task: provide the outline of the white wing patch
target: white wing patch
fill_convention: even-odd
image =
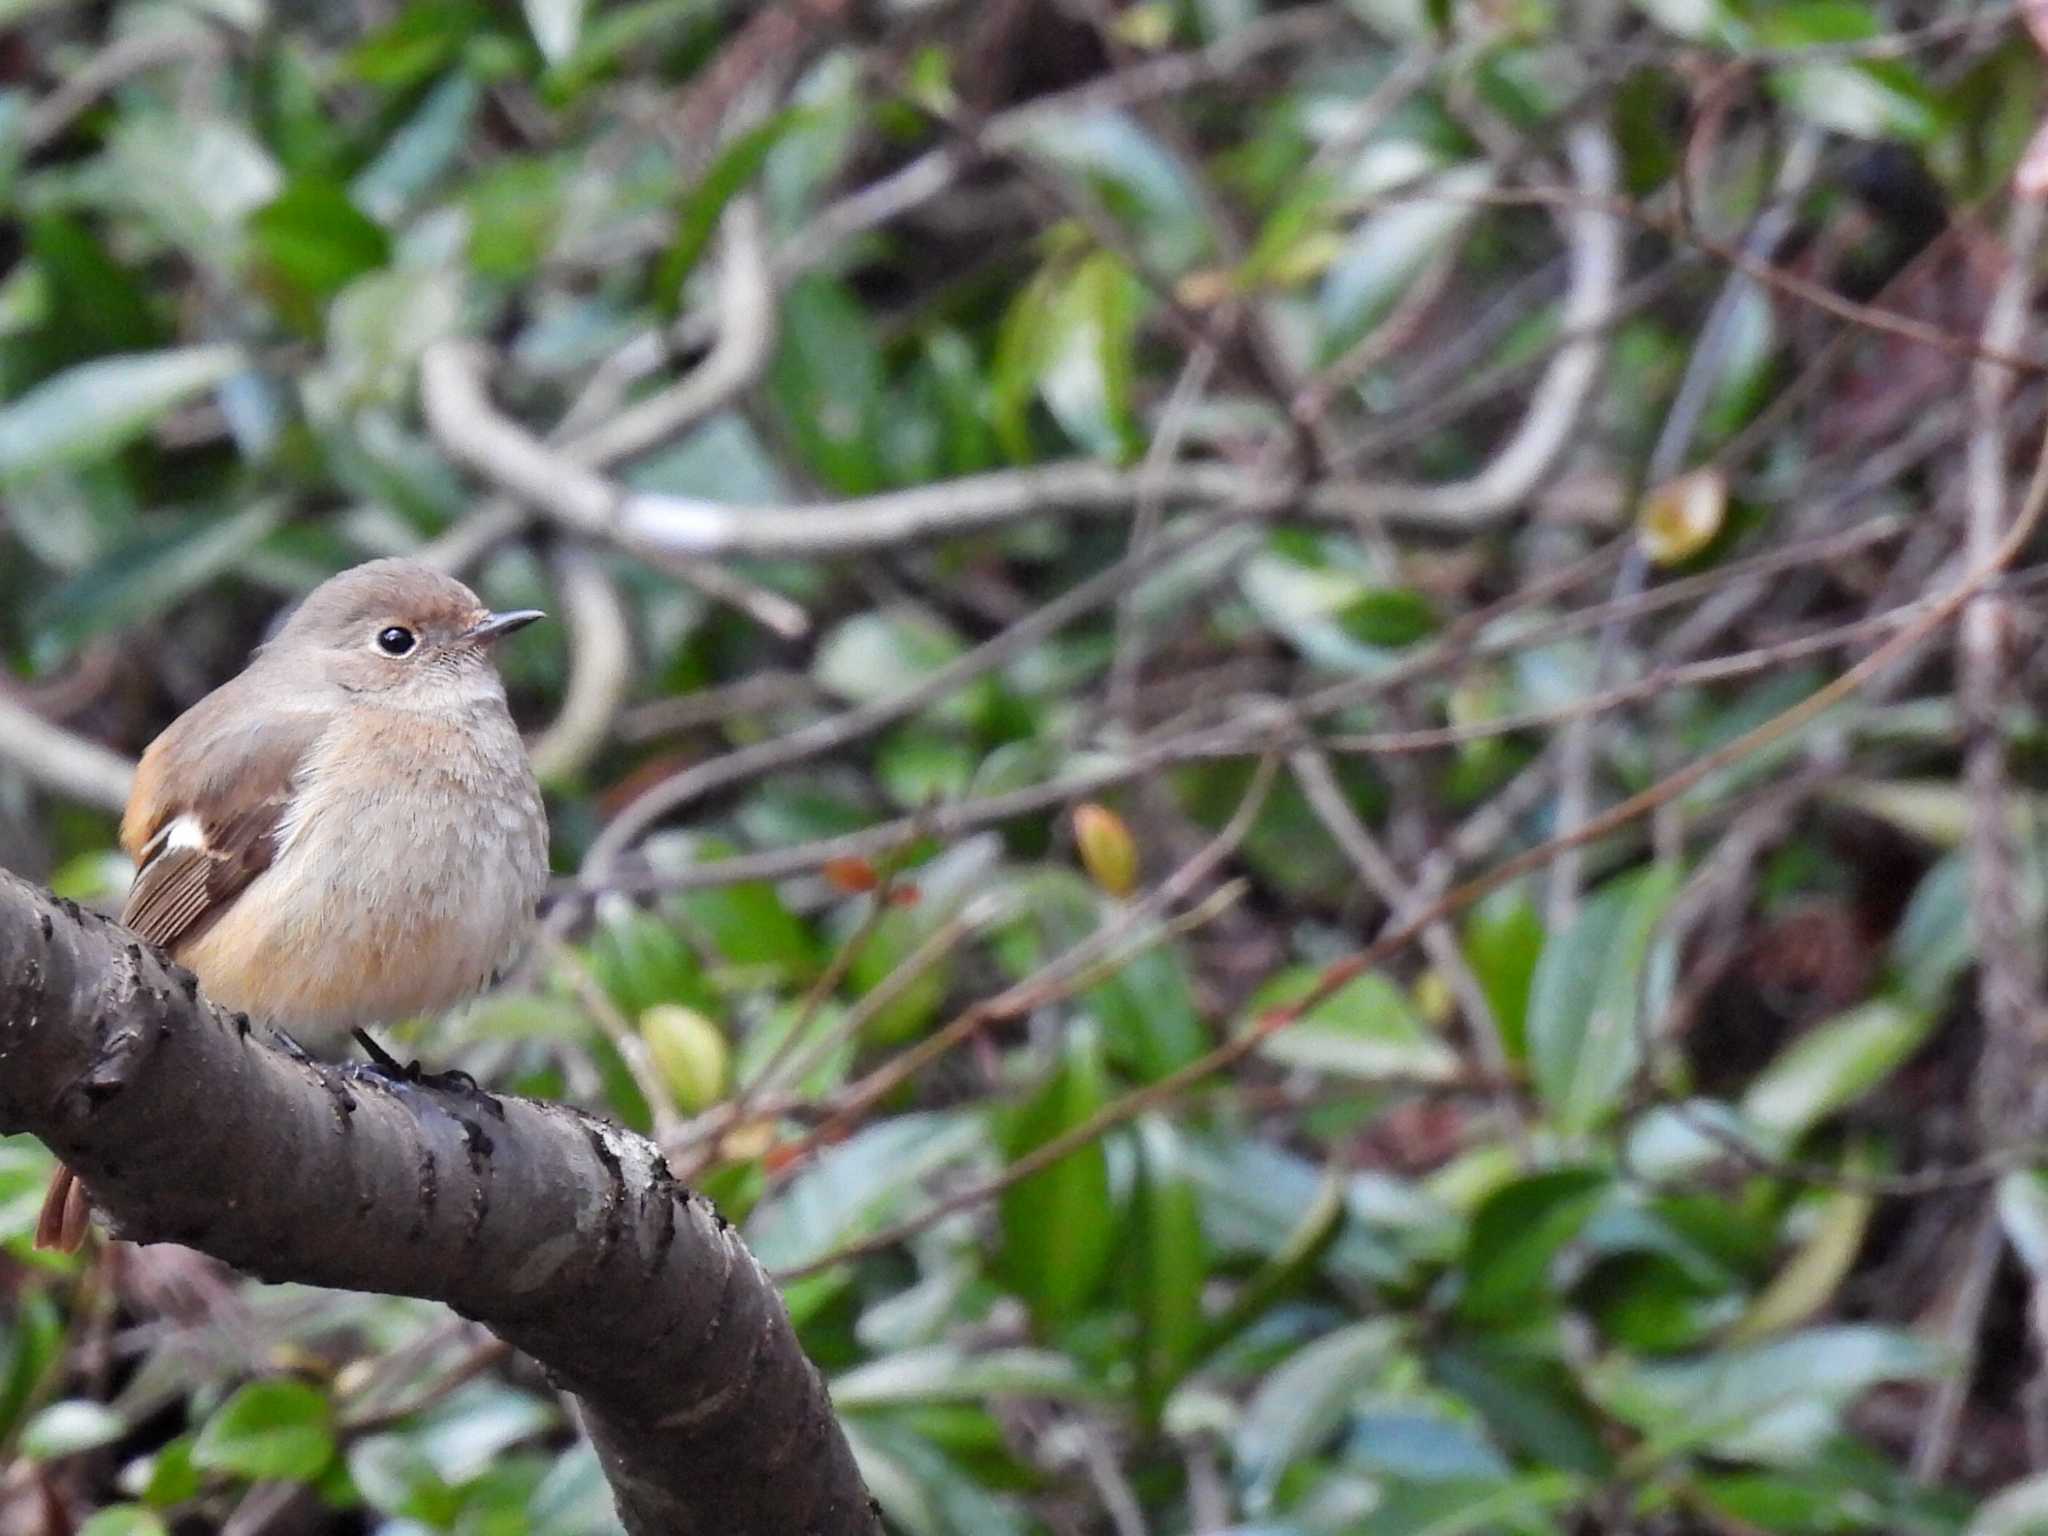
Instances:
[[[159,844],[158,851],[191,850],[204,850],[206,846],[205,830],[199,818],[187,812],[168,823],[155,841]]]

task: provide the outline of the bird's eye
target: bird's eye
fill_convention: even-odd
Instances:
[[[395,657],[405,656],[416,647],[416,638],[412,631],[402,626],[391,626],[382,630],[376,637],[376,644],[385,654]]]

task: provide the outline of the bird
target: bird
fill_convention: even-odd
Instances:
[[[194,974],[210,1001],[273,1027],[288,1050],[327,1050],[368,1026],[441,1010],[488,987],[530,934],[548,869],[548,830],[541,795],[491,654],[498,640],[545,616],[537,610],[493,612],[462,582],[416,560],[378,559],[338,573],[311,591],[244,669],[179,715],[143,752],[120,828],[121,844],[138,866],[120,921]],[[50,1184],[34,1239],[38,1247],[77,1250],[90,1224],[90,1199],[74,1172],[60,1165]]]

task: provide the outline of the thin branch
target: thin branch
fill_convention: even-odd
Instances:
[[[711,351],[679,381],[584,429],[572,426],[577,414],[572,411],[557,449],[578,462],[600,467],[625,463],[675,439],[731,401],[757,378],[773,352],[777,331],[774,287],[763,250],[762,217],[756,197],[735,198],[720,222],[720,279],[717,291],[718,333]]]
[[[553,558],[556,589],[566,623],[570,670],[560,709],[545,731],[530,746],[534,772],[543,782],[554,783],[577,776],[609,741],[632,677],[632,635],[623,600],[599,558],[586,548],[564,547]]]
[[[1295,1022],[1349,983],[1389,959],[1431,925],[1459,913],[1493,891],[1545,865],[1564,848],[1602,839],[1718,773],[1808,726],[1828,710],[1856,693],[1957,615],[2020,552],[2048,509],[2048,437],[2043,438],[2023,508],[1991,555],[1974,564],[1933,602],[1923,616],[1810,696],[1601,813],[1565,837],[1554,838],[1511,857],[1443,895],[1347,959],[1328,966],[1307,993],[1184,1066],[1114,1101],[1010,1163],[999,1175],[935,1201],[927,1210],[781,1277],[796,1278],[868,1252],[887,1249],[954,1212],[975,1206],[1052,1166],[1130,1120],[1171,1103],[1249,1056],[1267,1036]]]
[[[1500,1021],[1464,954],[1452,925],[1440,920],[1422,928],[1419,943],[1461,1007],[1487,1077],[1500,1085],[1492,1100],[1519,1151],[1526,1157],[1530,1149],[1526,1122],[1516,1093]],[[1350,803],[1324,754],[1313,751],[1296,751],[1288,762],[1313,813],[1363,878],[1392,912],[1401,913],[1418,904],[1417,893]]]
[[[839,859],[873,858],[900,850],[922,835],[946,839],[1050,809],[1178,764],[1210,758],[1254,756],[1307,743],[1282,738],[1281,727],[1263,724],[1249,733],[1241,723],[1147,741],[1045,783],[1009,793],[939,806],[832,838],[655,873],[591,873],[557,888],[558,899],[614,890],[644,894],[805,875]],[[1286,713],[1305,719],[1335,714],[1462,659],[1511,652],[1602,621],[1605,604],[1511,635],[1504,634],[1468,647],[1452,638],[1376,680],[1334,685],[1295,702]],[[1898,535],[1900,523],[1882,516],[1843,533],[1786,547],[1702,576],[1680,579],[1642,595],[1632,607],[1647,611],[1715,589],[1717,583],[1834,557]],[[1325,749],[1367,752],[1428,750],[1557,722],[1575,709],[1599,709],[1646,696],[1645,683],[1635,683],[1547,712],[1454,728],[1333,737],[1320,743]],[[1932,598],[1896,614],[1858,622],[1845,633],[1783,641],[1766,659],[1756,652],[1661,673],[1654,686],[1723,680],[1909,622]],[[1539,586],[1557,589],[1587,574],[1579,570],[1554,574]],[[1494,610],[1475,617],[1492,623]],[[1498,796],[1496,810],[1513,802]]]
[[[103,97],[135,77],[168,64],[218,59],[226,52],[223,40],[204,24],[196,21],[186,26],[162,25],[138,30],[111,41],[70,73],[57,87],[30,107],[23,129],[25,143],[36,150],[48,146]]]
[[[2008,600],[1985,593],[1965,608],[1960,621],[1958,700],[1967,740],[1964,773],[1970,807],[1968,836],[1971,924],[1976,937],[1979,1009],[1986,1038],[1972,1087],[1979,1145],[1990,1149],[2037,1135],[2041,1122],[2039,1020],[2042,980],[2036,941],[2027,933],[2003,720],[2010,685],[2004,650],[2012,622]],[[1974,1379],[1982,1324],[2005,1241],[1994,1201],[1985,1199],[1967,1266],[1956,1289],[1947,1334],[1966,1364],[1940,1384],[1913,1449],[1912,1472],[1919,1481],[1933,1482],[1944,1476]],[[2005,537],[2009,449],[2004,409],[2014,376],[1994,363],[1979,363],[1973,371],[1975,419],[1967,446],[1967,554],[1980,563]],[[2011,351],[2025,337],[2044,222],[2044,204],[2022,197],[2013,203],[2008,225],[2007,267],[1981,328],[1986,351]]]
[[[1220,463],[1175,466],[1147,474],[1079,461],[966,477],[949,482],[824,505],[736,507],[703,499],[633,491],[537,438],[495,408],[484,389],[485,357],[471,344],[450,339],[428,349],[421,362],[422,401],[430,428],[455,458],[585,536],[616,541],[653,558],[832,554],[958,535],[1029,516],[1060,512],[1129,513],[1145,495],[1199,503],[1235,502],[1265,494],[1254,475]],[[1592,390],[1604,349],[1599,327],[1612,306],[1621,274],[1621,224],[1609,207],[1618,175],[1616,154],[1604,131],[1583,124],[1570,132],[1566,144],[1584,200],[1567,210],[1573,269],[1561,323],[1585,334],[1560,349],[1534,390],[1522,423],[1479,475],[1445,485],[1331,481],[1309,487],[1299,499],[1301,512],[1328,520],[1382,522],[1442,533],[1481,528],[1516,512],[1564,447]]]
[[[670,778],[627,805],[593,842],[583,868],[600,879],[627,846],[663,818],[703,795],[771,770],[797,763],[858,741],[948,695],[1079,618],[1113,602],[1141,572],[1187,553],[1214,537],[1223,523],[1206,519],[1116,563],[1037,608],[1005,630],[929,674],[916,685],[776,738],[726,754]]]
[[[1234,812],[1220,831],[1143,896],[1124,905],[1111,920],[996,995],[983,998],[852,1085],[831,1116],[789,1151],[784,1171],[793,1170],[808,1152],[843,1135],[860,1121],[866,1110],[962,1043],[996,1023],[1025,1016],[1096,978],[1096,967],[1135,934],[1142,944],[1164,934],[1159,918],[1204,883],[1238,850],[1264,806],[1276,773],[1277,757],[1262,757]]]
[[[1725,282],[1705,321],[1644,469],[1643,483],[1653,490],[1668,483],[1684,465],[1700,421],[1722,377],[1742,309],[1758,291],[1753,280],[1736,273]],[[1744,237],[1743,250],[1768,258],[1792,226],[1797,198],[1814,175],[1823,137],[1809,128],[1796,138],[1780,167],[1772,200]],[[1570,832],[1584,820],[1592,806],[1596,727],[1594,715],[1580,716],[1567,728],[1561,748],[1557,824],[1560,831]],[[1583,867],[1582,850],[1570,850],[1551,865],[1545,902],[1545,920],[1551,931],[1561,931],[1575,914]],[[1597,692],[1613,673],[1628,638],[1628,619],[1618,615],[1603,626],[1596,646],[1591,687]],[[1648,576],[1648,558],[1639,541],[1632,543],[1616,576],[1613,597],[1617,602],[1638,595]]]
[[[1909,1466],[1914,1480],[1924,1484],[1936,1483],[1944,1476],[1975,1381],[1980,1354],[1979,1335],[2006,1242],[1994,1199],[1987,1195],[1980,1204],[1964,1261],[1949,1298],[1948,1314],[1941,1332],[1946,1351],[1956,1362],[1940,1379],[1920,1423]]]
[[[1142,556],[1156,538],[1162,511],[1158,494],[1150,489],[1151,482],[1177,459],[1191,412],[1208,386],[1216,361],[1216,347],[1203,341],[1192,350],[1161,410],[1159,422],[1140,468],[1141,489],[1129,545],[1131,554]],[[1135,584],[1118,601],[1115,612],[1115,641],[1108,690],[1108,716],[1127,730],[1133,727],[1137,690],[1144,655],[1144,638],[1140,623],[1140,593]]]

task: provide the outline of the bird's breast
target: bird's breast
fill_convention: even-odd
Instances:
[[[194,970],[210,997],[318,1042],[350,1028],[440,1010],[483,988],[528,935],[546,872],[546,828],[539,795],[515,730],[501,707],[452,720],[369,712],[323,736],[302,769],[274,863],[178,958]]]

